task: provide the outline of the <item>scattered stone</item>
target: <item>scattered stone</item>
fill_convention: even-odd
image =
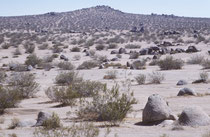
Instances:
[[[204,79],[199,79],[194,81],[193,80],[192,84],[205,83],[206,83],[206,80]]]
[[[188,84],[187,81],[183,80],[179,80],[176,85],[180,86],[181,85],[187,85]]]
[[[119,50],[119,54],[123,54],[126,53],[126,49],[124,48],[120,48]]]
[[[187,50],[186,49],[186,53],[191,53],[200,51],[194,46],[189,46]]]
[[[118,54],[118,51],[114,50],[113,51],[112,49],[111,54]]]
[[[68,61],[68,59],[65,55],[61,55],[60,58],[61,59],[65,61]]]
[[[168,105],[168,104],[161,96],[157,94],[155,94],[151,95],[148,99],[148,101],[143,111],[143,123],[149,123],[147,124],[155,123],[153,124],[160,123],[165,120],[175,120],[178,118],[174,115],[173,115],[171,110]]]
[[[30,71],[34,68],[30,65],[28,66],[27,67],[27,71]]]
[[[189,88],[184,88],[180,90],[177,96],[181,96],[188,95],[196,96],[198,94],[196,92]]]
[[[178,124],[180,125],[187,126],[205,126],[210,125],[210,117],[199,107],[188,107],[190,108],[185,108],[181,114],[178,120]]]

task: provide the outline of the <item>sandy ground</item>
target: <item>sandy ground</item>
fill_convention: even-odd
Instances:
[[[110,137],[117,135],[120,137],[158,137],[165,134],[171,137],[200,137],[210,129],[210,126],[198,127],[184,127],[184,130],[178,131],[173,131],[171,130],[173,126],[144,126],[136,125],[134,124],[142,121],[142,110],[146,103],[149,96],[153,94],[159,94],[165,98],[169,102],[169,106],[176,115],[180,114],[185,107],[192,106],[201,106],[205,112],[210,116],[210,96],[196,97],[177,97],[177,94],[180,89],[184,87],[188,87],[193,89],[199,93],[210,93],[210,88],[209,84],[190,84],[193,81],[199,78],[199,73],[203,71],[201,65],[188,65],[186,63],[182,70],[178,70],[160,71],[157,66],[147,66],[145,70],[127,70],[117,69],[117,78],[115,81],[111,80],[104,80],[103,77],[109,69],[104,69],[80,70],[79,73],[83,78],[107,83],[110,88],[115,82],[120,84],[127,79],[133,80],[135,76],[141,73],[148,74],[154,71],[159,71],[165,75],[165,81],[159,85],[149,84],[143,85],[139,85],[134,81],[131,84],[131,90],[134,91],[134,95],[138,102],[137,104],[133,105],[135,111],[129,114],[120,127],[112,127],[111,130]],[[34,128],[28,127],[9,130],[7,128],[13,118],[17,118],[21,120],[26,120],[35,121],[39,112],[44,111],[56,112],[60,117],[64,125],[68,125],[72,123],[65,119],[67,118],[71,118],[72,115],[67,115],[66,112],[73,112],[75,108],[66,107],[58,108],[52,107],[58,104],[56,103],[46,103],[49,101],[44,92],[48,87],[53,85],[54,80],[59,71],[56,67],[49,71],[35,69],[30,72],[36,74],[36,81],[41,85],[40,89],[35,98],[27,99],[22,101],[17,108],[8,109],[4,115],[0,116],[0,118],[5,119],[5,123],[1,124],[0,136],[8,136],[9,134],[16,133],[18,137],[31,137],[34,130]],[[10,58],[1,59],[0,65],[10,62],[15,62],[24,63],[27,54],[23,54],[17,58],[12,58],[12,53],[15,49],[11,48],[6,50],[1,50],[0,57],[7,56]],[[85,53],[71,53],[66,48],[63,54],[69,58],[71,62],[77,66],[84,61],[91,59],[85,56]],[[200,44],[196,46],[203,51],[202,52],[190,54],[183,53],[172,55],[176,58],[180,58],[186,60],[195,54],[200,54],[208,57],[206,52],[210,47],[203,44]],[[37,50],[36,54],[41,57],[52,54],[50,50]],[[105,51],[98,51],[97,54],[106,55],[110,58],[115,57],[115,55],[110,55],[110,50]],[[185,86],[176,86],[176,84],[180,79],[186,80],[189,84]],[[123,55],[121,60],[119,62],[125,65],[130,55]],[[82,58],[78,61],[73,61],[73,56],[80,54]],[[151,44],[142,43],[142,47],[147,47]],[[101,129],[101,136],[103,136],[105,129]],[[148,56],[142,56],[139,58],[145,58]],[[179,46],[185,49],[188,47]],[[163,59],[166,56],[162,56]],[[208,70],[204,70],[209,73]]]

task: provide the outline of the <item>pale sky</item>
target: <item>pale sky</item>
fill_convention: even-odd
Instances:
[[[162,14],[172,14],[180,16],[197,17],[209,17],[210,19],[210,0],[0,0],[0,16],[9,16],[26,15],[41,14],[49,12],[59,12],[72,11],[77,9],[86,8],[98,5],[106,5],[116,9],[118,9],[124,12],[144,14],[149,14],[153,13]]]

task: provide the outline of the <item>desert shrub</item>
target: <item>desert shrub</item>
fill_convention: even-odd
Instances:
[[[38,49],[43,50],[47,49],[49,45],[46,43],[42,44],[42,45],[38,47]]]
[[[16,72],[11,75],[9,80],[8,81],[9,86],[10,86],[15,90],[17,91],[15,92],[18,92],[21,98],[27,98],[31,97],[37,92],[39,88],[39,84],[35,81],[35,77],[34,75],[30,73],[26,73]]]
[[[88,40],[85,44],[85,47],[90,47],[94,45],[94,39],[92,39]]]
[[[129,59],[138,59],[139,57],[139,53],[137,52],[132,52],[134,53],[130,53],[130,55]]]
[[[133,62],[132,65],[134,68],[135,69],[145,69],[146,67],[146,59],[141,59],[143,60],[138,60]]]
[[[51,117],[43,122],[43,125],[44,129],[49,130],[59,128],[62,126],[60,120],[59,116],[55,113],[53,113]]]
[[[75,55],[74,54],[73,59],[77,61],[81,59],[81,56],[79,55]]]
[[[210,131],[206,132],[206,133],[201,136],[203,137],[210,137]]]
[[[96,45],[95,49],[96,47],[96,50],[104,50],[105,48],[106,47],[102,44],[98,44],[100,45]]]
[[[139,74],[139,75],[135,77],[135,79],[139,85],[145,84],[146,79],[146,75],[142,74]]]
[[[177,69],[181,69],[183,67],[184,63],[184,61],[180,59],[175,59],[171,56],[167,56],[166,58],[159,61],[158,64],[158,65],[161,69],[162,70],[166,70]]]
[[[97,54],[93,57],[94,59],[95,60],[101,63],[106,62],[108,61],[106,60],[108,60],[106,55],[97,55]]]
[[[16,48],[14,52],[13,51],[13,55],[21,55],[21,53],[19,49],[20,48]]]
[[[4,82],[7,76],[8,75],[4,72],[6,71],[0,71],[0,83]]]
[[[98,137],[99,135],[99,129],[95,127],[94,126],[91,122],[91,124],[89,123],[82,123],[78,124],[74,124],[69,127],[64,127],[58,128],[51,130],[47,130],[40,128],[36,129],[33,134],[34,136],[35,137]]]
[[[94,61],[85,61],[80,65],[79,65],[77,69],[79,70],[86,69],[90,69],[94,68],[98,66],[98,62]]]
[[[149,66],[153,66],[158,65],[159,60],[157,59],[153,59],[149,64]]]
[[[51,63],[42,63],[41,66],[42,66],[44,70],[48,71],[53,67]]]
[[[6,43],[5,43],[1,46],[3,50],[4,49],[8,49],[10,46],[10,44]]]
[[[111,71],[107,71],[105,76],[102,78],[107,79],[116,79],[117,77],[117,71],[115,70],[109,70]]]
[[[202,63],[204,60],[204,56],[199,55],[195,55],[191,57],[190,58],[187,62],[189,64],[202,64]]]
[[[19,93],[12,89],[7,87],[4,87],[0,86],[0,114],[3,114],[6,108],[11,108],[16,106],[20,101]]]
[[[204,71],[200,73],[200,78],[206,81],[208,80],[209,76],[207,72]]]
[[[25,44],[24,47],[26,51],[24,52],[29,53],[33,53],[35,49],[35,45],[32,43],[27,43],[29,44]]]
[[[49,87],[45,92],[48,97],[53,101],[62,103],[62,105],[68,105],[72,106],[76,104],[77,103],[76,99],[79,98],[84,97],[88,97],[95,96],[98,92],[98,91],[102,90],[105,85],[99,82],[92,81],[88,81],[89,80],[85,81],[75,82],[71,83],[68,87]]]
[[[110,43],[112,44],[109,44],[107,48],[110,49],[115,49],[119,46],[116,44]]]
[[[126,93],[120,94],[119,91],[119,86],[117,85],[113,87],[111,88],[113,89],[107,89],[105,86],[102,94],[98,94],[95,96],[94,96],[92,101],[88,103],[89,104],[83,107],[80,107],[80,110],[78,111],[78,115],[80,118],[89,119],[87,120],[105,121],[109,122],[112,125],[118,125],[126,116],[132,109],[132,105],[136,103],[136,99],[133,97],[133,93],[128,92]]]
[[[62,72],[57,75],[55,79],[55,83],[59,85],[68,85],[74,82],[77,82],[82,80],[82,78],[77,75],[79,74],[73,71],[70,72]]]
[[[94,57],[96,52],[94,51],[96,50],[91,49],[93,50],[89,50],[90,57]]]
[[[124,48],[131,49],[138,49],[142,47],[139,45],[132,44],[128,44],[124,46],[126,47]]]
[[[33,55],[29,55],[26,60],[25,63],[26,65],[30,65],[34,67],[37,65],[39,65],[43,62],[42,61],[38,56],[37,58],[36,54],[31,54]]]
[[[18,126],[18,122],[19,124],[20,120],[16,118],[13,118],[10,125],[9,125],[8,129],[14,129]]]
[[[71,50],[71,52],[80,52],[81,49],[78,47],[73,47]]]
[[[70,62],[60,62],[59,64],[58,62],[58,67],[63,70],[72,70],[76,67]]]
[[[52,62],[54,59],[54,58],[51,54],[51,57],[49,54],[47,57],[46,55],[43,59],[43,62],[48,63]]]
[[[152,73],[147,76],[149,76],[149,80],[151,84],[160,84],[165,78],[165,77],[162,73],[158,72],[152,72]]]
[[[205,59],[202,63],[201,65],[203,66],[203,69],[210,69],[210,60],[209,59]]]
[[[53,53],[59,53],[63,51],[63,49],[58,46],[55,45],[51,48]]]

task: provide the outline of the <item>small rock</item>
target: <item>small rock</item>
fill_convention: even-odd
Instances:
[[[188,84],[187,81],[183,80],[179,80],[177,84],[175,84],[179,86],[182,85],[187,85]]]
[[[188,95],[196,96],[197,95],[196,92],[189,88],[184,88],[180,90],[177,96],[181,96]]]

